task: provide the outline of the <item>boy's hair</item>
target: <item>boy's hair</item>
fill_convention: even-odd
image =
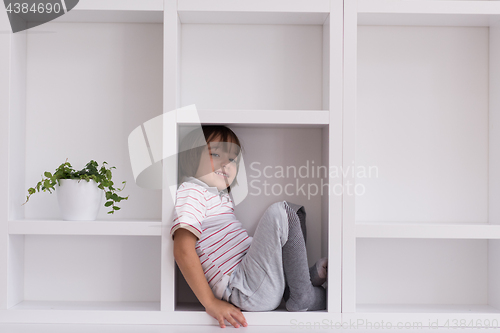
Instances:
[[[208,143],[217,138],[222,142],[231,143],[237,145],[236,155],[240,155],[241,145],[239,139],[233,131],[226,126],[218,125],[203,125],[201,127],[203,135],[199,129],[196,129],[187,134],[181,143],[178,164],[179,164],[178,173],[179,177],[178,181],[179,185],[183,181],[184,177],[194,177],[198,169],[202,153]],[[236,177],[232,185],[226,189],[230,192],[230,187],[237,184]],[[239,157],[236,161],[238,173],[240,159]]]

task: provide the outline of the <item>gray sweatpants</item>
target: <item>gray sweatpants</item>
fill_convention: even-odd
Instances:
[[[224,293],[223,298],[243,310],[250,311],[270,311],[278,307],[282,299],[285,286],[285,276],[283,268],[282,249],[288,238],[288,219],[285,207],[287,205],[296,211],[302,207],[282,200],[273,204],[267,209],[261,218],[256,230],[249,250],[241,262],[231,274],[228,286]]]

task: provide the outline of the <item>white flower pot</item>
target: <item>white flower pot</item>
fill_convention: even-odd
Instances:
[[[60,179],[60,186],[56,186],[56,190],[61,214],[63,220],[72,221],[95,220],[102,204],[103,195],[103,191],[97,187],[97,183],[92,180],[88,182],[84,180],[66,179]]]

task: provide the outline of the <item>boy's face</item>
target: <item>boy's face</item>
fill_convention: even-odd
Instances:
[[[236,144],[227,142],[220,142],[218,137],[210,142],[208,144],[204,149],[201,156],[199,165],[195,177],[206,183],[208,186],[215,187],[220,191],[230,186],[236,177],[237,170],[237,166],[236,162],[237,156],[236,152],[240,150]]]

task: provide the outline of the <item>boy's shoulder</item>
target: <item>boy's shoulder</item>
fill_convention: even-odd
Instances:
[[[204,194],[209,192],[208,191],[205,187],[202,186],[202,185],[187,181],[186,181],[182,183],[181,184],[178,188],[178,192],[180,190],[184,190],[193,189],[199,191]]]
[[[216,187],[211,187],[206,184],[200,180],[196,178],[192,177],[186,177],[178,188],[177,192],[192,191],[201,194],[208,200],[215,199],[213,198],[219,197],[219,192]]]
[[[192,191],[202,194],[207,199],[211,198],[216,194],[213,188],[208,187],[203,183],[200,181],[196,179],[192,180],[189,180],[182,182],[180,186],[178,188],[177,192]]]

